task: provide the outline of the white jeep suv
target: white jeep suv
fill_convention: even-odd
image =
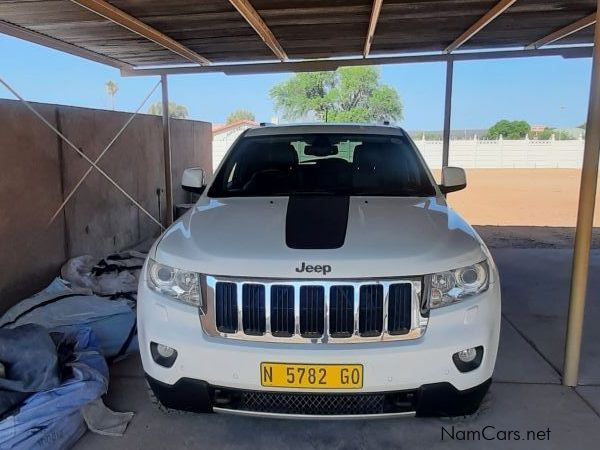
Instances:
[[[383,417],[409,415],[434,416],[466,415],[476,411],[490,385],[498,347],[501,300],[498,273],[489,251],[476,232],[446,204],[445,194],[466,187],[464,170],[450,167],[443,169],[443,184],[437,185],[414,143],[403,129],[384,126],[340,125],[264,126],[246,131],[231,148],[207,187],[200,169],[187,169],[183,179],[184,188],[201,194],[197,204],[161,235],[150,251],[139,285],[138,320],[141,357],[147,380],[156,398],[166,407],[199,412],[226,412],[250,415],[297,417]]]

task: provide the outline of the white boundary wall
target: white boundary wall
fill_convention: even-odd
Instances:
[[[450,165],[466,168],[571,168],[580,169],[582,165],[584,143],[584,139],[568,140],[488,140],[472,139],[474,140],[452,140],[450,144]],[[216,168],[231,145],[244,130],[250,126],[244,125],[213,136],[213,170]],[[442,141],[431,141],[419,139],[415,142],[431,169],[439,169],[442,165]]]
[[[574,140],[501,140],[452,140],[450,144],[450,165],[468,168],[581,168],[583,156],[584,140],[580,139]],[[442,165],[442,141],[414,140],[431,169],[439,169]]]
[[[213,133],[212,149],[212,156],[213,172],[214,172],[233,143],[239,136],[242,132],[251,127],[249,124],[241,124],[240,126],[222,131],[224,132]]]

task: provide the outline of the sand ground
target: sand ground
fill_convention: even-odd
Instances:
[[[580,175],[580,171],[575,169],[468,169],[467,174],[468,185],[465,190],[449,194],[448,199],[451,205],[472,224],[479,225],[565,227],[574,227],[576,222]],[[600,195],[595,210],[595,225],[600,227]],[[438,170],[435,177],[439,177]]]
[[[572,248],[577,215],[580,175],[580,170],[572,169],[467,169],[468,187],[464,190],[448,195],[449,204],[476,228],[490,247],[543,248]],[[600,226],[600,191],[595,210],[595,227]],[[600,248],[600,228],[594,231],[593,247]],[[434,175],[439,181],[440,171],[435,170]]]

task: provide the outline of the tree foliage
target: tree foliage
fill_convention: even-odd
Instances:
[[[312,113],[320,120],[330,122],[356,122],[360,123],[379,122],[386,120],[393,121],[401,121],[403,108],[398,94],[394,88],[381,83],[379,70],[374,67],[352,67],[342,68],[332,72],[298,73],[288,80],[274,86],[270,91],[270,95],[275,104],[275,108],[288,120],[300,119]]]
[[[505,139],[515,140],[516,139],[524,139],[531,129],[531,126],[525,121],[517,121],[501,120],[494,125],[488,130],[487,137],[489,139],[497,139],[501,136]]]
[[[255,121],[255,117],[254,113],[248,110],[242,109],[238,109],[230,114],[227,119],[227,124],[229,124],[237,122],[244,120]]]
[[[114,106],[115,104],[114,99],[119,89],[117,83],[111,80],[107,81],[105,85],[106,92],[110,100],[111,103],[111,107],[114,111]]]
[[[537,139],[542,140],[550,140],[553,136],[557,140],[571,140],[575,139],[573,135],[567,131],[559,130],[552,128],[546,128],[537,135]]]
[[[179,119],[185,119],[189,116],[187,108],[183,105],[180,105],[173,102],[169,102],[169,117]],[[159,101],[152,104],[148,109],[148,114],[158,115],[162,115],[162,102]]]
[[[114,81],[110,80],[104,84],[108,95],[111,96],[115,96],[118,91],[118,85]]]

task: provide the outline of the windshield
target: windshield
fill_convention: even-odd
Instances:
[[[431,196],[436,194],[433,184],[413,145],[406,136],[369,135],[351,134],[346,135],[330,134],[303,134],[248,137],[240,139],[230,153],[218,173],[208,193],[210,197],[283,196],[307,194],[312,195],[390,196]]]

